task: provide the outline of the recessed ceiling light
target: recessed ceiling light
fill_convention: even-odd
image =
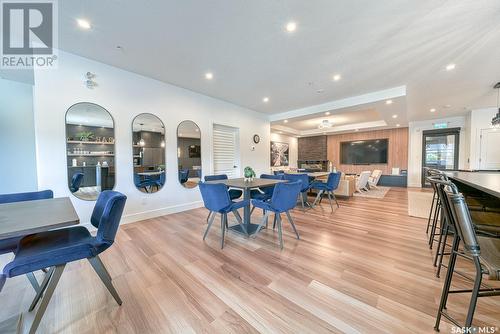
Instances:
[[[432,111],[432,113],[436,111],[436,109],[435,108],[431,108],[430,111],[431,113]]]
[[[341,75],[340,74],[336,74],[333,76],[333,80],[335,81],[339,81],[341,79]]]
[[[84,29],[90,29],[91,27],[90,22],[84,19],[77,19],[77,23],[79,26],[80,27]]]
[[[360,130],[356,128],[355,131],[359,131]]]
[[[392,114],[392,118],[394,118],[394,119],[398,117],[397,113],[396,115],[395,113],[393,116]]]
[[[213,73],[209,72],[208,71],[205,75],[205,78],[208,80],[212,80],[213,78]]]
[[[277,133],[281,134],[284,132],[280,131]]]
[[[298,25],[294,22],[289,22],[288,24],[287,22],[286,28],[287,32],[294,32],[296,30],[297,26]]]
[[[264,97],[263,100],[264,104],[265,103],[269,102],[269,98],[268,97]]]
[[[325,115],[328,115],[326,116],[330,115],[330,112],[325,112]]]
[[[456,67],[457,66],[453,63],[451,63],[447,65],[446,68],[447,71],[451,71],[455,69]]]
[[[394,102],[391,100],[386,100],[385,104],[386,103],[388,105],[392,104]]]
[[[397,127],[400,127],[400,124],[396,124]]]
[[[288,123],[288,120],[286,119],[282,122],[287,123]]]
[[[451,105],[449,104],[444,105],[445,108],[451,108]]]

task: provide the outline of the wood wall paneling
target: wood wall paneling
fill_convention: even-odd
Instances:
[[[327,152],[328,160],[332,161],[334,166],[341,171],[345,173],[354,173],[358,174],[365,170],[369,170],[378,169],[382,170],[383,174],[391,174],[393,168],[408,169],[408,128],[398,128],[396,129],[378,130],[372,131],[341,134],[328,136],[327,143]],[[388,164],[382,164],[360,165],[340,164],[340,142],[349,141],[379,139],[388,138]]]

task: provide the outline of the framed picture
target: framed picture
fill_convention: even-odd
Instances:
[[[201,156],[201,147],[198,145],[190,145],[189,148],[189,158],[200,158]]]
[[[271,153],[271,167],[289,166],[289,145],[288,143],[284,143],[271,141],[271,149],[270,147]]]

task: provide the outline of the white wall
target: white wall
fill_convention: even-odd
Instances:
[[[433,124],[448,122],[448,128],[461,127],[459,142],[459,168],[461,169],[465,168],[465,163],[467,160],[466,149],[469,139],[466,135],[466,118],[462,116],[460,117],[454,117],[431,120],[409,122],[408,165],[408,187],[421,187],[422,155],[422,132],[425,130],[430,130],[434,129]]]
[[[480,169],[480,140],[481,130],[486,129],[492,128],[491,121],[496,114],[498,110],[497,108],[486,108],[484,109],[472,110],[468,115],[470,122],[470,131],[469,164],[468,168],[473,169]]]
[[[36,159],[35,158],[35,141],[33,107],[33,89],[32,85],[15,81],[0,79],[0,145],[1,149],[0,178],[0,193],[7,193],[33,191],[37,191]]]
[[[270,141],[280,142],[289,144],[289,167],[295,168],[297,167],[298,153],[298,139],[295,137],[290,136],[282,134],[275,133],[271,133]]]
[[[71,54],[60,52],[58,69],[36,71],[34,93],[35,126],[39,190],[49,188],[54,190],[56,196],[70,196],[82,222],[88,222],[94,203],[80,200],[71,195],[67,187],[65,131],[65,113],[68,107],[77,102],[92,102],[100,105],[109,111],[115,121],[115,132],[116,144],[115,151],[116,177],[115,190],[122,192],[128,196],[123,222],[128,222],[188,209],[202,205],[198,188],[186,189],[178,183],[177,177],[176,130],[178,124],[184,120],[191,120],[197,123],[201,131],[202,161],[203,173],[208,174],[211,170],[211,131],[213,123],[227,125],[240,128],[241,167],[252,166],[258,174],[269,172],[270,158],[270,125],[265,115],[219,100]],[[167,178],[166,185],[156,194],[143,194],[134,187],[133,180],[131,122],[138,113],[154,113],[164,122],[166,129],[166,148]],[[95,73],[98,86],[92,90],[84,86],[84,74],[89,71]],[[252,139],[254,134],[259,134],[262,140],[252,152]]]

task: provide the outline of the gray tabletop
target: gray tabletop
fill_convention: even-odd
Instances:
[[[449,172],[445,174],[447,174],[449,178],[460,182],[496,197],[500,198],[500,173],[496,172]]]
[[[281,182],[285,182],[287,181],[272,179],[255,178],[250,182],[245,182],[243,178],[237,178],[233,179],[219,180],[209,181],[205,183],[212,184],[216,184],[221,183],[233,188],[248,189],[269,186],[274,185]]]
[[[46,231],[57,228],[79,224],[79,218],[69,198],[65,197],[58,198],[30,201],[12,203],[0,204],[0,239],[15,237]]]

